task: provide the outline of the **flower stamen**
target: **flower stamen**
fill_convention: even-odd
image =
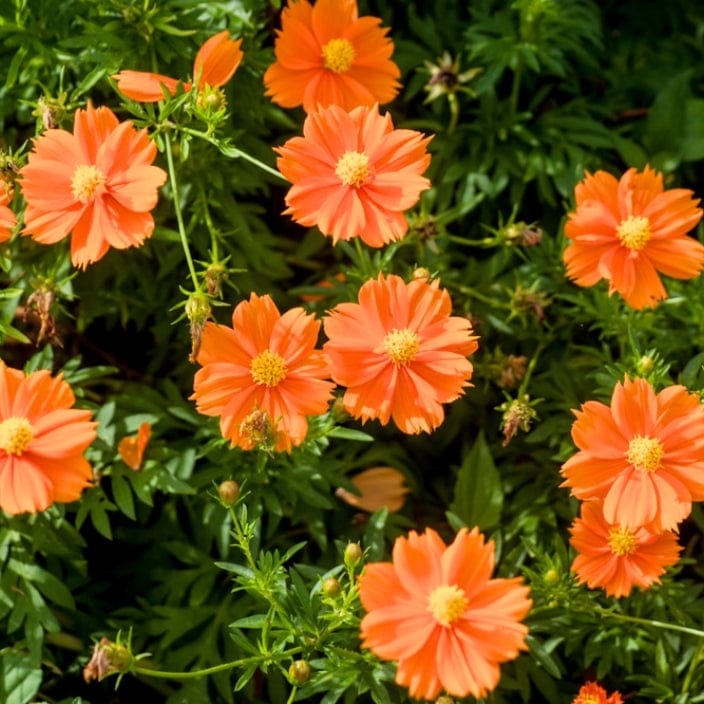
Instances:
[[[335,173],[340,179],[343,184],[349,186],[360,187],[370,175],[369,164],[369,158],[364,152],[346,151],[338,161],[335,169]]]
[[[630,440],[626,457],[627,461],[637,469],[646,472],[653,472],[660,468],[660,464],[664,453],[664,449],[662,443],[656,438],[644,437],[637,435]]]
[[[633,251],[638,251],[642,250],[650,239],[652,234],[650,228],[650,221],[645,217],[629,215],[629,217],[618,225],[616,233],[622,245]]]
[[[392,329],[385,337],[383,343],[383,347],[391,359],[395,364],[405,366],[415,358],[420,346],[420,340],[418,334],[408,328],[402,329]]]
[[[329,41],[322,47],[323,67],[336,73],[342,73],[348,71],[351,67],[355,58],[356,53],[352,44],[348,39],[342,38],[337,38]]]
[[[71,190],[75,199],[83,203],[91,202],[98,196],[105,192],[106,176],[96,166],[82,164],[77,167],[71,180]]]
[[[609,529],[609,536],[608,540],[609,546],[613,554],[620,556],[630,555],[637,549],[637,541],[634,533],[623,527],[617,526]]]
[[[447,627],[456,621],[463,615],[467,608],[469,601],[463,590],[456,585],[441,585],[433,590],[430,594],[428,600],[428,609],[439,624],[443,626]]]
[[[35,432],[33,427],[27,418],[23,417],[12,416],[0,422],[0,449],[6,453],[19,456],[24,453],[34,438]]]
[[[252,360],[250,367],[250,373],[254,381],[258,384],[264,385],[270,388],[276,386],[285,379],[287,372],[286,362],[281,356],[268,350],[264,350]]]

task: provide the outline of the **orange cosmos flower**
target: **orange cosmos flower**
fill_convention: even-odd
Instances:
[[[230,40],[228,31],[224,30],[208,39],[201,47],[196,56],[193,67],[193,75],[197,92],[207,85],[212,88],[221,86],[228,82],[238,67],[243,57],[240,47],[242,40]],[[159,74],[129,70],[124,70],[111,77],[117,80],[118,89],[125,95],[138,102],[156,102],[164,99],[164,87],[172,97],[176,92],[180,82],[186,92],[194,86],[190,83]]]
[[[276,62],[268,68],[264,76],[266,95],[283,107],[292,108],[302,104],[306,112],[334,104],[349,111],[358,106],[389,103],[398,93],[400,72],[397,66],[390,58],[393,52],[393,42],[385,36],[389,30],[380,28],[381,19],[374,17],[358,17],[357,0],[318,0],[313,7],[307,0],[293,0],[282,12],[282,29],[277,31],[275,46]]]
[[[0,361],[0,508],[11,514],[42,511],[55,502],[69,502],[79,498],[83,489],[92,481],[92,468],[82,454],[96,437],[96,423],[91,421],[91,411],[71,408],[76,400],[70,386],[59,376],[54,379],[47,370],[36,371],[26,376],[22,371],[10,368]]]
[[[13,189],[0,178],[0,243],[4,242],[10,239],[13,230],[16,225],[16,218],[14,213],[8,206],[12,199]]]
[[[581,286],[591,286],[603,278],[609,281],[609,293],[618,292],[632,308],[652,307],[667,296],[657,272],[682,280],[696,277],[704,266],[704,246],[685,234],[697,225],[702,216],[702,210],[696,206],[701,202],[692,198],[693,192],[686,189],[663,190],[663,176],[646,166],[642,174],[632,167],[619,180],[605,171],[588,174],[575,190],[577,207],[565,226],[565,234],[572,241],[563,254],[568,276]]]
[[[306,416],[326,413],[334,384],[325,380],[329,375],[323,352],[314,350],[321,324],[299,306],[281,315],[269,295],[258,296],[252,292],[249,301],[243,301],[235,308],[232,318],[233,328],[209,322],[204,327],[201,347],[196,359],[203,367],[195,375],[193,396],[199,412],[209,416],[220,415],[221,433],[235,446],[248,450],[259,444],[272,445],[277,451],[288,450],[304,441],[308,426]]]
[[[303,226],[317,226],[323,234],[331,235],[334,243],[359,236],[371,247],[380,247],[391,241],[401,239],[407,231],[408,224],[403,213],[417,202],[421,193],[431,185],[422,175],[431,160],[425,149],[430,139],[413,130],[394,129],[390,115],[381,116],[377,108],[359,107],[349,113],[334,105],[307,116],[303,128],[304,137],[294,137],[275,150],[280,155],[277,165],[281,173],[293,184],[286,197],[287,213]]]
[[[620,694],[617,691],[608,697],[605,689],[599,685],[593,682],[588,682],[581,687],[577,696],[571,704],[624,704]]]
[[[630,529],[604,519],[602,501],[589,501],[582,504],[581,518],[577,518],[570,529],[571,536],[570,543],[578,552],[571,569],[577,576],[580,583],[586,582],[590,589],[603,588],[607,594],[616,597],[628,596],[635,585],[647,590],[653,583],[660,583],[659,577],[665,572],[665,568],[678,562],[681,547],[677,543],[677,536],[671,531],[655,533],[643,527]]]
[[[351,478],[351,482],[360,491],[359,496],[341,487],[336,490],[336,495],[350,505],[371,513],[385,507],[391,512],[399,511],[404,504],[405,496],[410,490],[404,483],[404,475],[399,471],[390,467],[375,467],[363,471]]]
[[[22,191],[26,201],[24,234],[43,244],[52,244],[61,240],[71,233],[71,257],[74,265],[83,268],[103,257],[110,246],[120,249],[141,245],[153,232],[154,222],[150,211],[156,206],[158,188],[166,181],[166,171],[151,165],[156,155],[156,147],[148,138],[146,130],[136,130],[130,121],[120,123],[108,107],[93,108],[89,101],[86,110],[76,110],[73,134],[61,129],[49,129],[36,139],[27,164],[20,170]]]
[[[363,422],[377,417],[384,426],[391,418],[404,433],[430,432],[441,424],[444,418],[442,404],[456,400],[468,385],[473,372],[473,366],[466,357],[479,348],[467,318],[451,316],[452,306],[448,292],[439,288],[439,281],[414,280],[407,284],[399,276],[379,274],[378,279],[365,282],[359,292],[359,303],[342,303],[335,307],[323,321],[328,341],[323,347],[330,361],[332,378],[339,384],[347,387],[343,401],[346,411]]]
[[[572,427],[572,438],[580,451],[563,464],[561,471],[565,479],[561,486],[570,487],[573,495],[582,500],[604,499],[604,516],[609,523],[617,523],[631,530],[646,526],[656,532],[672,529],[690,513],[692,501],[704,500],[704,407],[696,394],[689,393],[685,387],[678,385],[669,386],[657,394],[646,380],[638,378],[633,381],[626,378],[625,383],[615,385],[610,407],[595,401],[586,402],[580,411],[574,411],[577,418]]]
[[[142,422],[139,427],[136,435],[123,437],[118,444],[118,452],[120,457],[127,466],[136,471],[141,468],[146,447],[151,437],[151,424],[147,422]]]
[[[367,613],[361,623],[362,644],[382,659],[399,661],[395,682],[408,688],[411,697],[433,700],[443,688],[451,695],[483,697],[497,686],[500,678],[499,664],[515,658],[526,648],[525,639],[529,629],[521,621],[527,614],[532,604],[521,578],[490,579],[494,564],[494,543],[486,544],[478,529],[460,531],[448,547],[435,531],[428,528],[422,536],[413,531],[395,541],[391,563],[374,563],[367,565],[359,583],[360,600]]]

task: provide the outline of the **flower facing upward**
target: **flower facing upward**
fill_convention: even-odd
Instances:
[[[635,585],[647,590],[653,583],[659,583],[659,577],[665,572],[665,568],[677,563],[681,549],[673,532],[654,533],[642,527],[631,529],[606,521],[603,515],[603,501],[587,501],[582,504],[581,518],[576,519],[570,530],[571,534],[570,544],[579,552],[572,565],[580,583],[586,582],[590,589],[603,588],[607,594],[617,597],[628,596]]]
[[[275,150],[280,156],[277,165],[282,174],[293,184],[286,197],[287,213],[303,226],[317,226],[323,234],[332,236],[334,242],[360,236],[369,246],[378,247],[404,236],[409,226],[403,213],[417,202],[421,192],[430,187],[430,181],[422,175],[431,160],[426,148],[430,138],[414,130],[394,129],[389,113],[381,117],[377,107],[359,107],[348,113],[334,105],[307,116],[303,128],[304,137],[294,137]]]
[[[624,704],[620,694],[617,691],[608,697],[605,689],[599,685],[593,682],[588,682],[581,687],[577,696],[571,704]]]
[[[563,254],[568,277],[581,286],[591,286],[603,278],[609,281],[609,293],[618,292],[631,307],[638,309],[654,306],[667,295],[657,272],[679,279],[688,279],[697,276],[704,266],[704,246],[685,234],[697,225],[702,216],[699,201],[692,198],[693,192],[686,189],[664,190],[662,175],[647,167],[642,173],[630,168],[619,180],[605,171],[588,174],[575,190],[577,207],[565,226],[565,235],[572,241]]]
[[[360,601],[367,612],[361,623],[362,645],[383,659],[399,661],[395,682],[406,687],[413,698],[434,699],[443,687],[450,695],[482,697],[495,688],[500,678],[500,664],[515,658],[524,648],[528,628],[521,621],[527,614],[532,604],[521,578],[490,579],[494,564],[494,543],[486,543],[477,529],[460,531],[448,547],[435,531],[428,528],[421,536],[412,530],[407,538],[399,537],[394,544],[391,563],[373,563],[366,566],[359,583]]]
[[[258,445],[271,446],[278,451],[288,451],[304,442],[308,426],[306,416],[326,413],[334,384],[325,380],[329,375],[324,355],[315,349],[320,323],[300,307],[292,309],[281,315],[270,297],[251,293],[250,300],[239,303],[232,314],[232,328],[210,322],[206,323],[197,360],[203,367],[195,375],[193,396],[199,412],[211,416],[219,415],[222,435],[234,445],[248,450]]]
[[[468,319],[451,315],[452,303],[447,291],[439,289],[439,281],[414,280],[407,284],[399,276],[379,274],[378,279],[365,281],[358,294],[359,303],[342,303],[335,307],[324,320],[324,329],[328,339],[323,348],[329,358],[332,378],[340,385],[347,387],[343,401],[346,411],[363,422],[377,417],[384,426],[391,418],[404,433],[430,432],[441,424],[444,418],[443,404],[456,400],[469,384],[474,368],[466,357],[477,350],[478,346]]]
[[[24,234],[43,244],[52,244],[61,240],[71,233],[71,258],[74,265],[83,268],[103,257],[111,246],[120,249],[141,245],[153,232],[155,222],[150,212],[157,204],[158,188],[166,181],[166,173],[160,168],[151,165],[156,155],[156,146],[148,138],[146,130],[136,130],[130,121],[120,123],[108,107],[94,108],[89,102],[86,110],[76,110],[73,134],[61,129],[49,129],[36,139],[27,164],[20,170],[22,191],[26,201]]]
[[[286,108],[302,105],[307,112],[333,104],[349,110],[361,105],[383,104],[392,101],[399,89],[400,70],[390,58],[393,52],[393,42],[385,36],[389,30],[380,28],[381,20],[375,17],[358,17],[357,0],[318,0],[313,7],[307,0],[294,0],[282,11],[282,29],[277,31],[275,46],[276,62],[269,67],[264,76],[266,93],[273,101]]]
[[[208,39],[201,47],[196,56],[193,67],[193,76],[197,93],[207,85],[213,88],[221,86],[228,82],[238,67],[243,57],[243,53],[240,49],[241,40],[230,40],[228,31],[224,30]],[[124,70],[111,77],[117,80],[118,89],[126,96],[138,102],[156,102],[164,99],[164,87],[172,97],[176,92],[178,85],[182,83],[184,91],[192,90],[192,84],[159,74],[129,70]]]
[[[672,529],[690,513],[692,501],[704,500],[704,408],[696,394],[689,393],[685,387],[678,385],[667,387],[657,394],[646,380],[638,378],[633,381],[626,378],[625,383],[615,385],[610,406],[594,401],[588,401],[575,414],[577,418],[572,427],[572,437],[579,451],[563,464],[561,471],[565,479],[561,486],[571,488],[573,495],[582,500],[604,499],[604,516],[608,523],[617,523],[628,529],[637,529],[644,525],[657,532]]]
[[[72,408],[75,398],[70,386],[59,377],[53,378],[47,370],[36,371],[26,376],[22,371],[10,368],[0,361],[0,508],[10,514],[42,511],[55,502],[69,502],[77,499],[92,480],[92,468],[82,453],[96,437],[96,423],[91,421],[91,411]]]

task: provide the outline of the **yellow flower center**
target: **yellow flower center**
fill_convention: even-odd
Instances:
[[[455,585],[443,585],[436,588],[430,593],[428,601],[428,609],[439,624],[443,626],[449,626],[460,618],[464,613],[469,603],[469,601],[462,589]]]
[[[75,199],[83,203],[88,203],[104,192],[107,179],[105,175],[96,166],[83,164],[77,167],[71,180],[71,187],[72,193]]]
[[[322,47],[323,67],[337,73],[347,72],[351,67],[355,58],[356,53],[352,44],[348,39],[342,38],[337,38],[331,40]]]
[[[0,449],[4,451],[8,454],[18,455],[22,455],[33,439],[35,434],[34,429],[27,418],[12,416],[0,422]]]
[[[268,387],[273,387],[279,384],[286,377],[287,371],[285,360],[278,354],[265,350],[255,357],[252,361],[250,367],[250,372],[253,379],[256,383],[264,385]]]
[[[637,542],[634,533],[619,526],[617,526],[610,529],[608,542],[612,553],[621,556],[632,554],[636,550]]]
[[[360,187],[369,176],[369,158],[364,152],[346,151],[338,161],[335,169],[335,173],[344,185]]]
[[[622,245],[633,251],[639,251],[643,249],[651,237],[650,224],[648,218],[630,215],[626,220],[621,222],[617,228],[616,233]]]
[[[407,328],[391,330],[385,337],[383,343],[383,347],[393,362],[398,365],[405,365],[413,360],[419,349],[420,343],[418,335],[413,331]]]
[[[636,469],[643,471],[652,472],[658,469],[664,453],[664,449],[660,441],[656,438],[636,436],[629,443],[628,451],[626,457],[627,461],[633,465]]]

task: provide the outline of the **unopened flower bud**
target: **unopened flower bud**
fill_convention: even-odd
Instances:
[[[240,486],[235,480],[225,480],[218,486],[218,493],[221,500],[224,505],[229,507],[235,504],[240,494]]]
[[[425,281],[429,281],[431,277],[431,272],[427,268],[423,267],[418,267],[414,269],[412,275],[412,279],[415,280]]]
[[[325,595],[330,597],[334,597],[338,595],[341,590],[341,586],[339,580],[333,577],[325,579],[323,583],[322,590]]]
[[[311,670],[309,663],[304,660],[299,660],[292,663],[289,668],[289,675],[294,682],[298,684],[304,684],[310,678]]]
[[[455,700],[450,697],[445,695],[442,695],[435,700],[435,704],[455,704]]]
[[[653,370],[655,364],[655,360],[651,356],[647,355],[643,355],[639,360],[636,367],[638,374],[642,375],[646,375]]]
[[[560,577],[559,573],[556,569],[552,568],[546,571],[543,576],[544,583],[548,585],[554,585],[559,581]]]
[[[359,543],[348,543],[344,552],[344,562],[348,567],[353,568],[361,562],[363,558],[363,551]]]

